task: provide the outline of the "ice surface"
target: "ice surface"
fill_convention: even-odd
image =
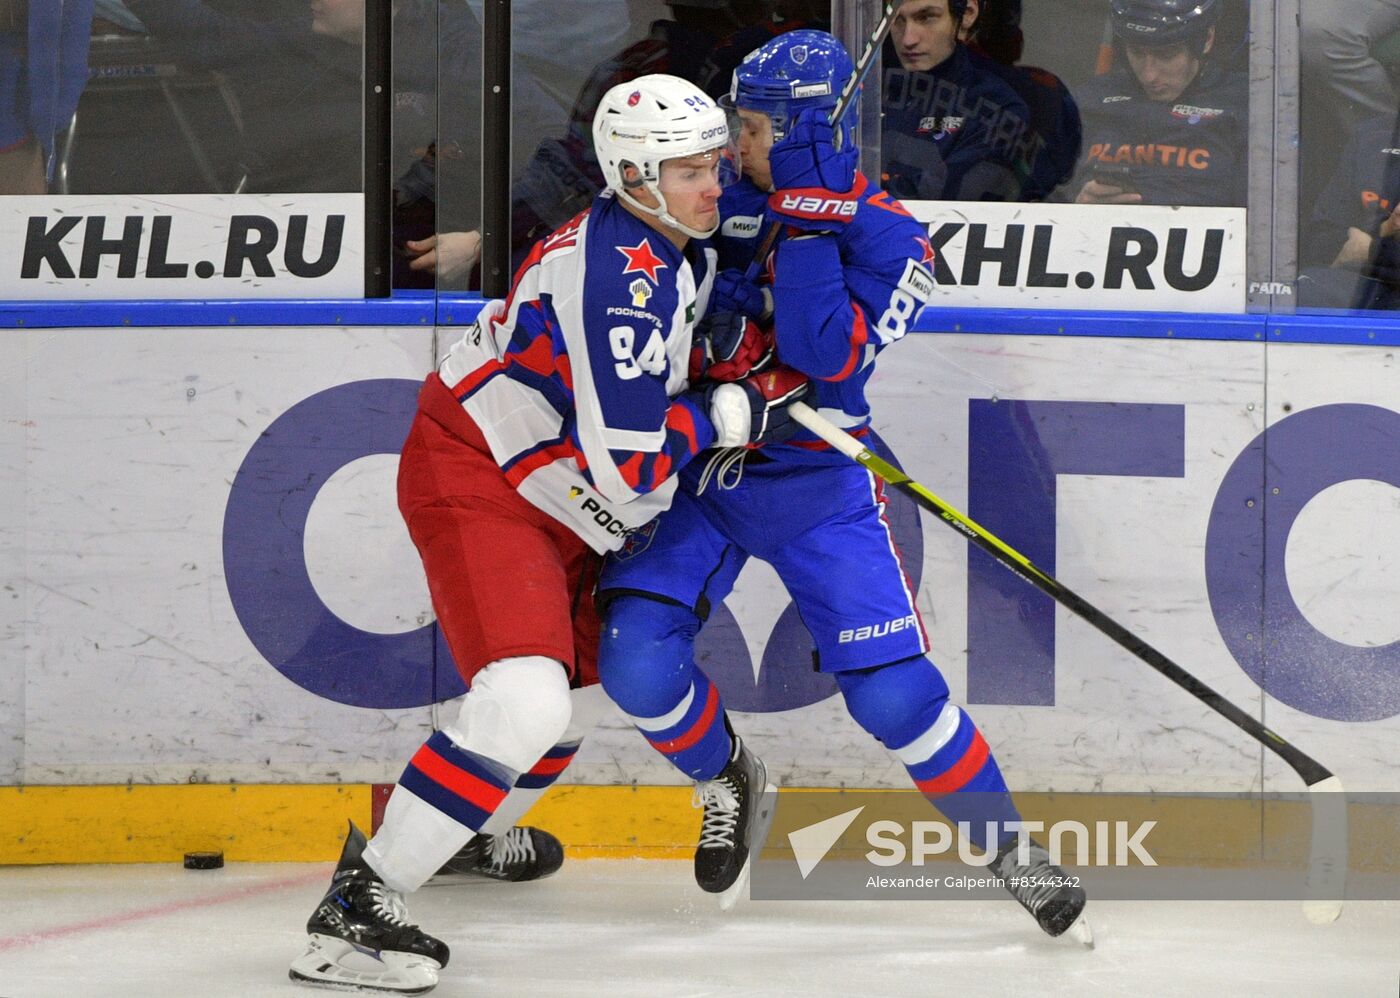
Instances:
[[[433,996],[596,996],[614,998],[953,995],[1317,996],[1394,996],[1400,979],[1400,902],[1353,902],[1331,927],[1310,926],[1297,902],[1089,902],[1097,949],[1045,937],[1013,902],[745,902],[727,916],[694,886],[687,862],[571,859],[556,877],[530,884],[484,883],[426,888],[409,898],[411,918],[449,942],[454,954]],[[0,868],[0,997],[13,998],[242,998],[326,994],[289,983],[286,965],[299,950],[304,924],[328,879],[331,864],[234,864],[218,871],[187,871],[175,865]]]

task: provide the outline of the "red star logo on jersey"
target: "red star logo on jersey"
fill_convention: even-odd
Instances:
[[[923,252],[921,263],[926,264],[930,264],[934,262],[935,258],[935,253],[930,243],[927,239],[920,237],[915,237],[917,242],[922,246]]]
[[[622,273],[624,275],[635,272],[643,272],[653,284],[659,284],[657,270],[666,268],[667,264],[653,252],[648,239],[644,238],[636,247],[617,247],[615,248],[627,258],[627,265]]]

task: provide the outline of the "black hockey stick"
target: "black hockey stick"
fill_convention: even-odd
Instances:
[[[828,119],[829,125],[839,125],[853,101],[858,90],[873,64],[880,48],[891,27],[896,9],[903,0],[885,3],[882,17],[871,34]],[[773,249],[783,224],[776,221],[771,223],[759,245],[754,257],[746,272],[746,279],[752,281],[756,278],[762,263]],[[839,128],[834,137],[838,150],[841,139]]]
[[[1284,760],[1303,780],[1310,792],[1313,818],[1305,915],[1316,924],[1331,922],[1340,916],[1347,864],[1347,823],[1346,800],[1340,780],[1334,774],[1161,653],[1029,561],[1027,558],[801,402],[793,402],[787,410],[797,422],[895,488],[905,494],[1026,581],[1042,591],[1231,722]]]

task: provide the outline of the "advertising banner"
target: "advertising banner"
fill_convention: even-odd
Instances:
[[[363,296],[364,239],[363,194],[228,195],[204,194],[145,197],[130,195],[6,197],[0,203],[0,299],[23,300],[313,298],[357,298]]]
[[[926,225],[935,257],[936,306],[971,307],[1243,313],[1246,305],[1246,212],[1242,208],[1092,205],[1037,203],[906,201],[905,206]]]

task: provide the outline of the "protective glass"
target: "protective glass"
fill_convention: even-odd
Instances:
[[[725,188],[737,181],[741,175],[739,150],[735,130],[731,127],[728,138],[724,145],[694,156],[662,161],[658,186],[662,194],[694,194],[709,189],[715,184]]]

